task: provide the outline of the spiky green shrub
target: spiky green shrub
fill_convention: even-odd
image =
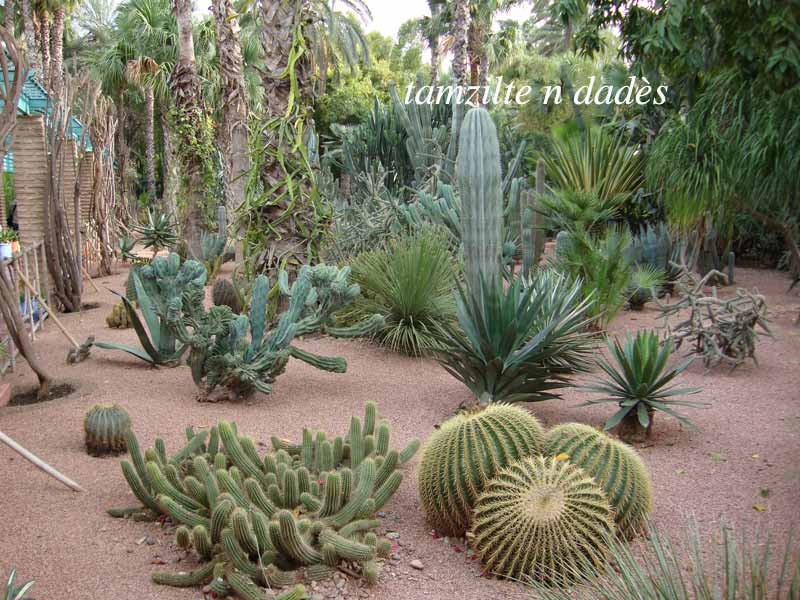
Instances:
[[[178,237],[175,231],[175,226],[170,215],[166,213],[158,213],[154,210],[149,210],[147,214],[147,220],[143,223],[137,225],[132,229],[141,235],[141,241],[145,248],[152,248],[155,256],[160,250],[174,247],[178,241]]]
[[[652,508],[652,485],[649,473],[637,452],[629,446],[585,424],[572,423],[560,425],[548,431],[546,441],[546,456],[557,456],[566,454],[569,461],[580,467],[602,487],[607,496],[614,511],[614,518],[619,534],[627,538],[633,537],[643,531]]]
[[[363,420],[353,416],[347,436],[328,437],[325,433],[304,429],[301,442],[295,443],[273,437],[273,451],[262,456],[253,440],[240,434],[235,424],[222,421],[208,432],[187,431],[188,445],[170,458],[161,439],[142,455],[134,434],[128,436],[132,462],[122,461],[123,474],[139,500],[154,514],[168,515],[179,526],[175,534],[179,545],[193,549],[203,564],[192,572],[154,572],[154,582],[174,586],[213,585],[220,592],[233,592],[244,598],[263,598],[263,587],[282,587],[330,576],[342,561],[358,569],[373,584],[379,573],[378,557],[387,558],[391,543],[378,537],[375,530],[382,524],[374,515],[387,503],[403,479],[398,467],[414,455],[420,443],[414,439],[401,452],[390,448],[390,424],[378,417],[376,404],[368,402]],[[136,509],[110,510],[112,516],[125,516]]]
[[[655,331],[641,330],[634,337],[627,333],[622,343],[616,338],[608,341],[608,349],[616,365],[601,356],[596,363],[606,373],[606,378],[586,387],[590,391],[607,395],[602,398],[587,401],[584,406],[608,403],[617,404],[620,408],[605,424],[606,431],[620,425],[620,436],[624,439],[640,439],[644,433],[649,435],[656,409],[676,418],[689,427],[696,428],[688,418],[673,409],[677,406],[700,407],[704,404],[675,399],[676,397],[701,392],[700,388],[680,388],[673,381],[692,363],[690,359],[675,367],[668,366],[673,349],[672,339],[661,341]]]
[[[373,314],[383,315],[385,323],[375,334],[377,341],[395,351],[414,356],[425,355],[441,347],[442,325],[455,318],[455,307],[451,291],[455,274],[454,263],[447,234],[438,228],[423,228],[419,232],[390,241],[385,247],[360,254],[351,263],[353,279],[361,287],[361,295],[341,316],[345,321],[358,320]]]
[[[227,247],[227,236],[223,233],[216,234],[214,233],[202,232],[200,242],[199,252],[193,257],[198,261],[202,263],[206,269],[209,281],[214,281],[221,267]]]
[[[701,538],[695,526],[691,526],[682,544],[677,545],[667,536],[651,525],[643,543],[634,549],[620,540],[612,540],[610,544],[610,559],[597,577],[587,578],[579,582],[581,600],[687,600],[793,600],[800,597],[800,557],[793,539],[789,536],[782,551],[768,538],[752,539],[742,533],[739,542],[730,527],[723,526],[711,544]],[[575,597],[571,590],[536,585],[536,597],[545,600],[571,600]]]
[[[29,581],[18,586],[15,582],[16,570],[12,568],[10,572],[9,577],[0,591],[0,599],[5,600],[32,600],[24,595],[33,587],[35,580]]]
[[[448,535],[463,535],[471,522],[473,507],[486,482],[500,470],[517,459],[542,451],[544,447],[544,430],[535,417],[523,409],[503,404],[494,404],[480,411],[459,415],[445,422],[426,442],[419,467],[418,478],[418,489],[421,505],[429,523],[437,530]]]
[[[615,196],[609,199],[601,199],[594,191],[578,191],[566,189],[558,191],[551,195],[542,195],[537,198],[539,211],[545,216],[549,229],[564,230],[592,231],[604,225],[614,217],[620,205],[619,197]]]
[[[614,531],[613,511],[603,491],[589,475],[569,461],[538,456],[524,458],[499,471],[488,483],[476,502],[471,532],[473,548],[488,571],[502,577],[538,581],[556,585],[569,584],[579,573],[604,565],[607,553],[607,544]]]
[[[136,259],[137,257],[133,252],[135,244],[135,239],[129,235],[122,235],[118,241],[118,245],[121,257],[126,261],[131,261]]]
[[[658,289],[665,281],[665,272],[655,268],[648,264],[644,264],[637,267],[632,274],[628,284],[628,289],[626,293],[628,297],[628,306],[633,310],[642,310],[645,304],[658,295]]]
[[[154,258],[150,265],[143,266],[130,272],[137,294],[137,299],[142,315],[143,323],[130,300],[126,296],[121,297],[141,344],[141,348],[124,344],[98,341],[94,344],[100,348],[124,351],[153,365],[176,365],[187,348],[177,342],[172,322],[181,316],[183,310],[190,308],[186,304],[188,298],[194,303],[202,302],[202,292],[206,279],[206,271],[200,263],[190,260],[181,264],[180,257],[174,252],[167,257],[161,256]]]
[[[117,404],[107,403],[93,405],[87,413],[84,420],[85,442],[87,452],[93,456],[100,456],[108,454],[117,454],[127,451],[126,437],[131,428],[131,420],[126,410]]]
[[[573,365],[564,359],[581,355],[584,339],[579,332],[591,321],[585,316],[591,304],[580,302],[576,306],[573,297],[562,302],[539,292],[548,284],[530,285],[522,278],[515,278],[506,286],[498,277],[490,281],[484,279],[480,290],[470,292],[462,286],[457,286],[456,305],[459,328],[449,324],[445,328],[445,347],[438,355],[439,361],[449,373],[468,387],[482,405],[494,402],[540,401],[559,397],[551,391],[568,386],[569,375],[582,366],[577,360]],[[558,343],[562,334],[566,343]]]

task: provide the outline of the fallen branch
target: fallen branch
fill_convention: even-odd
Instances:
[[[31,452],[26,449],[0,430],[0,440],[27,460],[46,473],[59,481],[74,491],[81,492],[85,491],[80,485],[62,474]]]

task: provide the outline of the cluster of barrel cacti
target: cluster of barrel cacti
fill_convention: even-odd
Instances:
[[[177,526],[176,541],[181,548],[194,551],[204,564],[191,572],[159,572],[152,575],[156,583],[177,586],[209,585],[217,595],[237,595],[243,599],[266,598],[263,588],[295,586],[285,598],[302,598],[302,582],[328,577],[343,563],[356,570],[372,585],[378,580],[381,558],[387,557],[392,547],[389,540],[376,534],[382,522],[374,517],[399,487],[403,474],[397,469],[415,453],[420,443],[415,439],[400,451],[390,448],[390,424],[378,418],[375,403],[367,403],[364,420],[353,416],[347,435],[331,437],[320,431],[303,430],[302,440],[295,444],[273,436],[273,451],[260,455],[253,439],[240,435],[235,424],[222,421],[208,431],[187,430],[188,445],[169,458],[163,439],[142,453],[136,438],[131,432],[128,443],[132,462],[122,461],[123,475],[146,511],[169,517]],[[125,516],[142,510],[126,509],[108,511],[113,516]]]
[[[488,571],[497,575],[517,579],[531,579],[559,586],[602,564],[613,535],[628,539],[643,531],[653,503],[650,475],[635,450],[602,432],[581,424],[563,424],[546,432],[535,417],[523,409],[496,403],[478,412],[459,415],[446,422],[427,440],[419,466],[418,488],[421,504],[429,523],[437,530],[451,536],[465,535]]]
[[[191,349],[189,359],[195,383],[209,392],[222,385],[231,398],[247,397],[257,390],[266,393],[271,393],[273,380],[284,371],[289,358],[293,357],[320,369],[340,373],[346,370],[345,358],[321,356],[294,346],[293,341],[299,336],[320,331],[338,337],[351,337],[369,334],[383,325],[383,318],[377,314],[353,326],[342,328],[334,326],[332,314],[359,294],[359,286],[349,283],[349,269],[325,265],[302,267],[291,287],[284,272],[279,277],[279,289],[288,299],[288,307],[278,318],[276,326],[269,331],[267,327],[267,304],[270,292],[270,282],[264,274],[255,279],[251,298],[249,315],[235,315],[228,304],[214,306],[208,311],[204,309],[200,290],[192,292],[199,297],[184,303],[184,311],[174,311],[171,326],[178,340]]]
[[[106,318],[106,322],[109,328],[126,329],[132,327],[132,322],[124,303],[121,301],[112,306],[111,313]]]

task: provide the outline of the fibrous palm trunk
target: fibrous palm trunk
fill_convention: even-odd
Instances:
[[[22,0],[22,6],[23,26],[27,61],[31,69],[35,70],[39,75],[41,72],[41,64],[38,57],[37,40],[35,25],[35,15],[32,8],[32,4],[31,0]]]
[[[480,60],[482,49],[482,41],[479,26],[475,19],[471,19],[468,30],[467,55],[469,75],[469,85],[475,86],[479,85],[479,80]]]
[[[51,64],[50,71],[51,85],[56,94],[58,94],[63,83],[63,42],[64,30],[65,10],[63,6],[59,6],[53,10],[53,15],[51,37]]]
[[[176,62],[170,77],[170,88],[176,108],[177,131],[179,135],[180,153],[186,186],[185,193],[186,204],[183,208],[182,223],[182,233],[191,254],[197,255],[200,250],[200,237],[203,227],[206,192],[204,178],[206,141],[203,131],[207,126],[206,111],[197,73],[192,24],[192,0],[173,0],[178,28],[178,50]]]
[[[226,163],[225,202],[229,215],[234,215],[245,199],[245,190],[246,176],[250,168],[250,160],[248,152],[248,113],[244,75],[244,62],[241,50],[237,15],[231,0],[214,0],[212,7],[215,21],[220,68],[223,81],[222,85],[223,105],[222,110],[223,118],[222,129]],[[243,260],[242,243],[237,243],[236,258],[238,263]]]
[[[5,0],[4,9],[4,26],[13,36],[15,27],[14,24],[14,16],[15,4],[14,0]]]
[[[429,43],[431,54],[431,86],[436,86],[438,83],[440,63],[440,51],[438,35],[434,34],[429,38]]]
[[[468,43],[468,37],[470,17],[469,10],[469,0],[455,0],[455,5],[453,29],[453,73],[457,84],[464,86],[469,85]]]
[[[45,86],[48,90],[52,67],[50,49],[50,24],[50,16],[45,12],[39,14],[40,33],[39,38],[40,51],[41,55],[42,73],[42,79]]]
[[[161,119],[163,138],[163,147],[162,164],[163,182],[162,203],[165,211],[169,214],[177,214],[177,197],[179,189],[179,179],[177,159],[173,134],[169,121],[166,115],[166,108],[161,106]]]
[[[146,187],[151,199],[156,199],[155,172],[155,150],[154,127],[154,92],[152,84],[148,83],[144,84],[145,104],[145,150],[146,172]]]

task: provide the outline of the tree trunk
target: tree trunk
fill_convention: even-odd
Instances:
[[[429,40],[429,44],[431,53],[431,76],[430,85],[435,87],[438,83],[440,63],[440,51],[438,35],[432,35]]]
[[[53,18],[51,38],[52,49],[51,56],[52,65],[50,69],[51,85],[56,94],[60,93],[60,89],[63,84],[63,46],[64,26],[65,10],[62,6],[58,6],[53,13]]]
[[[50,17],[46,12],[42,12],[39,17],[40,29],[40,47],[42,67],[42,79],[46,89],[50,89],[50,80],[52,69],[52,64],[50,50],[50,36],[51,32],[50,27]]]
[[[13,36],[15,31],[15,22],[14,18],[15,4],[14,0],[5,0],[4,9],[4,25],[7,31]]]
[[[231,0],[214,0],[212,7],[215,21],[220,68],[223,80],[222,88],[223,100],[223,119],[222,128],[226,162],[225,201],[228,215],[235,219],[236,212],[245,200],[245,190],[246,178],[250,168],[250,160],[248,152],[248,113],[244,75],[244,63],[241,50],[238,19]],[[243,250],[239,239],[244,231],[237,231],[236,256],[237,263],[243,261]]]
[[[146,83],[144,87],[145,97],[145,149],[146,171],[146,189],[150,196],[151,200],[155,200],[157,196],[156,192],[155,169],[155,151],[154,128],[154,92],[152,84]]]
[[[177,197],[180,184],[178,170],[178,163],[174,145],[173,135],[169,121],[166,115],[166,109],[162,106],[161,113],[161,119],[163,139],[163,149],[162,164],[163,180],[162,203],[165,211],[169,214],[177,214]]]
[[[482,50],[481,43],[481,39],[479,27],[474,18],[470,23],[468,33],[467,54],[468,58],[469,78],[469,85],[474,86],[479,85],[480,58]]]
[[[38,55],[36,30],[34,25],[35,21],[35,17],[32,8],[31,0],[22,0],[23,25],[26,50],[26,58],[31,69],[36,71],[38,75],[41,74],[41,65]]]
[[[38,398],[43,399],[48,398],[50,377],[41,364],[34,350],[19,310],[19,297],[8,267],[5,261],[0,261],[0,308],[9,334],[20,353],[27,362],[36,375],[39,383]]]
[[[454,78],[457,84],[463,86],[469,85],[468,64],[468,37],[470,17],[469,12],[469,0],[455,0],[455,9],[453,29],[453,70]]]

